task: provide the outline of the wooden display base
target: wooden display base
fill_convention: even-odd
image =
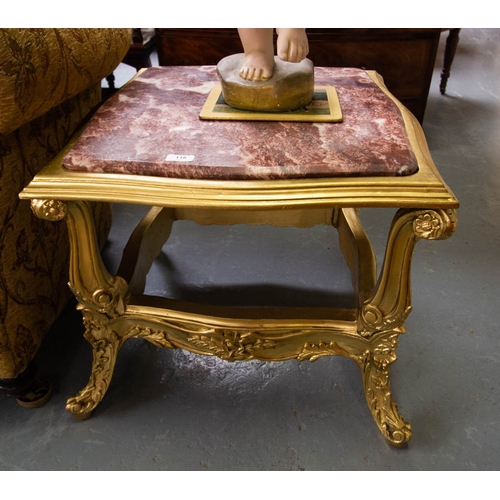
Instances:
[[[206,120],[226,120],[249,121],[285,121],[308,122],[341,122],[343,118],[339,100],[335,87],[331,86],[315,86],[313,99],[309,105],[292,111],[284,112],[261,112],[240,110],[232,107],[226,104],[222,96],[221,84],[216,84],[210,93],[200,113],[199,118]]]

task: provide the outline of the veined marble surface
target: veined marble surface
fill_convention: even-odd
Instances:
[[[233,121],[207,121],[199,119],[199,113],[210,91],[218,81],[215,65],[198,67],[150,67],[105,103],[97,112],[62,164],[69,170],[204,179],[273,179],[342,176],[383,176],[410,175],[419,169],[410,145],[399,109],[378,87],[363,70],[351,68],[315,68],[315,85],[334,85],[337,91],[344,119],[342,123],[320,123]]]

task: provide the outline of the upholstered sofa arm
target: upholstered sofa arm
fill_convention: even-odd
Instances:
[[[10,28],[0,30],[0,134],[8,134],[29,121],[42,115],[53,107],[85,90],[111,73],[126,54],[131,42],[131,30],[120,28],[100,29]]]

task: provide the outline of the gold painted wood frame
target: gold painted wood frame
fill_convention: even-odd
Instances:
[[[92,371],[87,386],[67,401],[67,409],[77,418],[88,418],[103,398],[109,386],[120,347],[130,338],[142,338],[160,347],[179,348],[232,361],[251,360],[278,361],[290,359],[314,361],[324,356],[339,355],[355,360],[361,371],[367,402],[377,425],[390,444],[400,447],[411,438],[411,426],[402,418],[393,400],[389,380],[389,368],[395,360],[399,336],[405,331],[404,323],[411,309],[410,267],[414,246],[419,239],[445,239],[455,231],[458,202],[441,178],[429,154],[421,126],[396,100],[400,107],[419,166],[417,174],[404,177],[372,177],[263,181],[210,181],[126,175],[69,172],[62,167],[62,159],[72,144],[37,176],[20,195],[22,199],[31,199],[33,211],[40,218],[67,221],[71,246],[70,286],[77,298],[86,329],[85,337],[93,347]],[[144,295],[145,276],[168,237],[173,223],[184,218],[203,224],[272,224],[278,226],[310,227],[316,224],[330,224],[338,230],[341,248],[351,273],[357,303],[355,308],[242,309],[229,307],[210,307]],[[109,274],[100,257],[88,203],[94,200],[148,205],[153,207],[132,233],[116,276]],[[397,209],[389,233],[384,261],[378,273],[373,250],[359,219],[357,209],[363,207],[393,207]],[[376,74],[370,73],[371,78],[391,97]]]

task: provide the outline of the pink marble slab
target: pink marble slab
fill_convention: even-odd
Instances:
[[[341,123],[253,122],[206,121],[199,119],[199,113],[210,91],[218,80],[214,66],[196,67],[155,67],[149,68],[105,103],[96,113],[73,148],[64,159],[63,164],[69,170],[204,179],[271,179],[346,176],[385,176],[408,175],[417,172],[418,166],[410,146],[399,109],[373,82],[365,71],[351,68],[315,68],[315,85],[334,85],[338,93],[344,119]]]

